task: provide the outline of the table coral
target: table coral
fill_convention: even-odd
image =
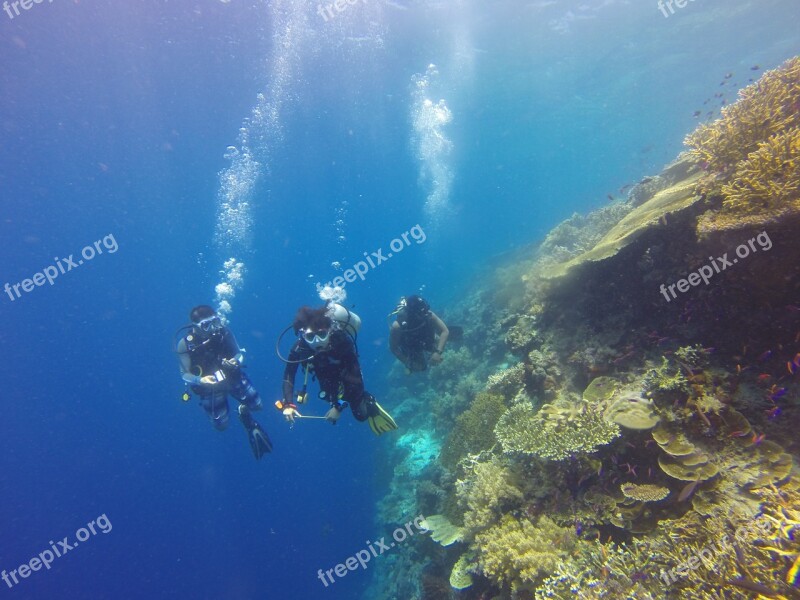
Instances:
[[[563,460],[575,453],[587,453],[595,451],[598,447],[607,444],[620,435],[619,426],[605,420],[601,414],[584,401],[560,406],[546,404],[538,414],[530,404],[524,403],[512,407],[500,418],[495,429],[495,434],[506,453],[532,454],[545,458],[556,460]]]

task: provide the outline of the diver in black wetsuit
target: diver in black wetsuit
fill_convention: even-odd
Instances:
[[[300,365],[306,370],[306,382],[309,369],[319,382],[320,390],[319,397],[332,405],[324,417],[335,425],[348,403],[355,418],[359,421],[368,421],[373,432],[378,435],[397,428],[395,421],[377,402],[373,396],[365,390],[355,342],[355,336],[360,326],[360,319],[341,305],[330,303],[323,307],[316,309],[306,306],[300,308],[291,327],[298,339],[293,346],[288,358],[283,379],[283,401],[276,404],[290,423],[298,416],[297,407],[293,402],[295,376]],[[299,402],[305,402],[305,385],[298,397]]]
[[[442,360],[442,353],[451,331],[447,326],[430,308],[427,302],[421,296],[413,295],[401,299],[394,313],[397,317],[390,327],[390,334],[389,345],[391,351],[406,367],[409,373],[426,370],[428,365],[438,365]]]
[[[272,451],[272,445],[266,433],[253,418],[249,411],[261,410],[262,404],[259,395],[242,369],[244,358],[244,350],[240,349],[232,332],[225,326],[212,307],[204,304],[194,308],[189,315],[192,323],[178,331],[186,332],[176,345],[183,379],[200,399],[201,404],[217,430],[222,431],[228,427],[228,394],[239,402],[239,416],[248,434],[248,439],[256,459],[260,459],[265,453]],[[185,393],[184,401],[190,397]]]

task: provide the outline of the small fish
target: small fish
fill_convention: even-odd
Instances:
[[[702,115],[702,111],[696,111],[693,113],[693,117],[696,118],[697,118]]]
[[[794,375],[796,371],[796,364],[791,361],[787,361],[787,369],[790,375]]]
[[[770,399],[775,400],[780,398],[784,396],[788,392],[787,388],[777,388],[773,385],[771,389]]]
[[[763,361],[768,360],[772,355],[772,350],[768,350],[759,355],[758,360]]]
[[[777,406],[773,407],[773,408],[766,411],[764,412],[767,414],[768,418],[773,419],[777,418],[781,413],[781,408]]]
[[[766,435],[767,434],[761,433],[763,434],[756,434],[754,431],[751,441],[752,444],[758,446],[765,439]]]
[[[771,377],[771,375],[766,373],[762,373],[757,377],[757,381],[760,383],[764,383],[768,382]]]
[[[792,362],[796,365],[794,366],[800,367],[800,353],[797,353],[794,358]]]
[[[759,65],[755,65],[751,67],[750,70],[755,71],[757,71],[761,68],[760,67]]]
[[[733,75],[733,73],[727,73],[724,77],[725,80],[730,79]]]
[[[694,481],[687,483],[681,491],[680,495],[678,497],[678,502],[682,502],[687,499],[691,496],[695,489],[700,483],[699,479],[698,481]]]
[[[607,194],[607,199],[608,197],[609,201],[613,202],[614,201],[614,197],[610,194]]]

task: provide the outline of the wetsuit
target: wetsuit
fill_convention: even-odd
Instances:
[[[304,368],[310,365],[320,385],[320,397],[332,404],[337,404],[340,386],[343,391],[343,400],[348,402],[355,418],[359,421],[365,421],[372,413],[371,405],[375,402],[375,398],[364,389],[363,379],[355,345],[350,336],[342,330],[331,332],[328,346],[324,349],[313,350],[302,340],[297,341],[290,352],[284,373],[283,386],[283,401],[288,404],[293,402],[294,384],[297,371],[301,364]]]
[[[409,315],[406,308],[398,313],[397,320],[399,325],[398,338],[398,348],[406,359],[405,363],[410,371],[422,371],[427,369],[427,360],[425,352],[437,352],[436,328],[432,314],[428,311],[422,317]]]
[[[228,395],[252,410],[259,410],[262,405],[259,395],[242,369],[231,369],[223,366],[222,360],[235,358],[241,364],[243,360],[243,355],[232,332],[225,326],[219,331],[206,336],[193,331],[180,340],[177,349],[180,357],[183,380],[190,384],[193,392],[200,397],[202,406],[211,419],[215,429],[224,430],[228,424]],[[225,376],[225,380],[217,385],[211,386],[201,384],[201,377],[213,374],[221,370]]]

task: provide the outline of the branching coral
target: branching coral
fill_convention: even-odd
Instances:
[[[509,588],[516,592],[525,589],[531,589],[544,577],[554,572],[561,561],[568,559],[575,546],[577,539],[573,529],[559,527],[546,516],[541,516],[535,525],[527,520],[518,520],[510,515],[505,515],[501,521],[493,527],[477,536],[473,546],[477,553],[479,570],[490,579],[502,587]]]
[[[712,232],[766,225],[800,212],[800,57],[794,57],[775,70],[766,72],[759,81],[741,91],[739,101],[723,109],[722,117],[713,123],[701,126],[686,138],[685,143],[691,148],[690,155],[707,169],[711,176],[698,187],[711,195],[720,193],[723,199],[721,209],[708,211],[698,220],[697,231],[702,237]]]
[[[618,426],[605,420],[600,412],[589,406],[585,401],[560,406],[545,405],[538,414],[527,402],[513,406],[500,418],[495,429],[495,433],[505,452],[512,453],[533,454],[543,458],[562,460],[576,453],[587,453],[595,451],[598,447],[607,444],[621,434]]]
[[[468,536],[486,528],[496,521],[505,511],[522,501],[523,495],[516,483],[514,474],[496,459],[492,459],[488,462],[478,462],[472,463],[472,472],[464,479],[457,482],[457,494],[461,503],[466,509],[464,515],[464,527]]]
[[[666,358],[662,356],[662,364],[647,371],[644,377],[643,386],[646,391],[655,395],[656,397],[664,395],[687,395],[691,392],[690,384],[683,372],[679,367],[672,366]]]
[[[755,83],[740,91],[739,100],[723,109],[721,118],[710,124],[702,125],[686,138],[685,142],[690,148],[690,155],[707,166],[712,173],[728,173],[741,161],[757,149],[758,145],[778,133],[800,126],[800,56],[787,61],[778,68],[767,72]]]
[[[732,181],[722,186],[723,204],[721,210],[707,212],[698,220],[698,232],[702,235],[712,231],[744,228],[749,226],[758,227],[776,222],[788,216],[800,214],[800,126],[787,131],[778,133],[760,144],[758,148],[737,166]]]

